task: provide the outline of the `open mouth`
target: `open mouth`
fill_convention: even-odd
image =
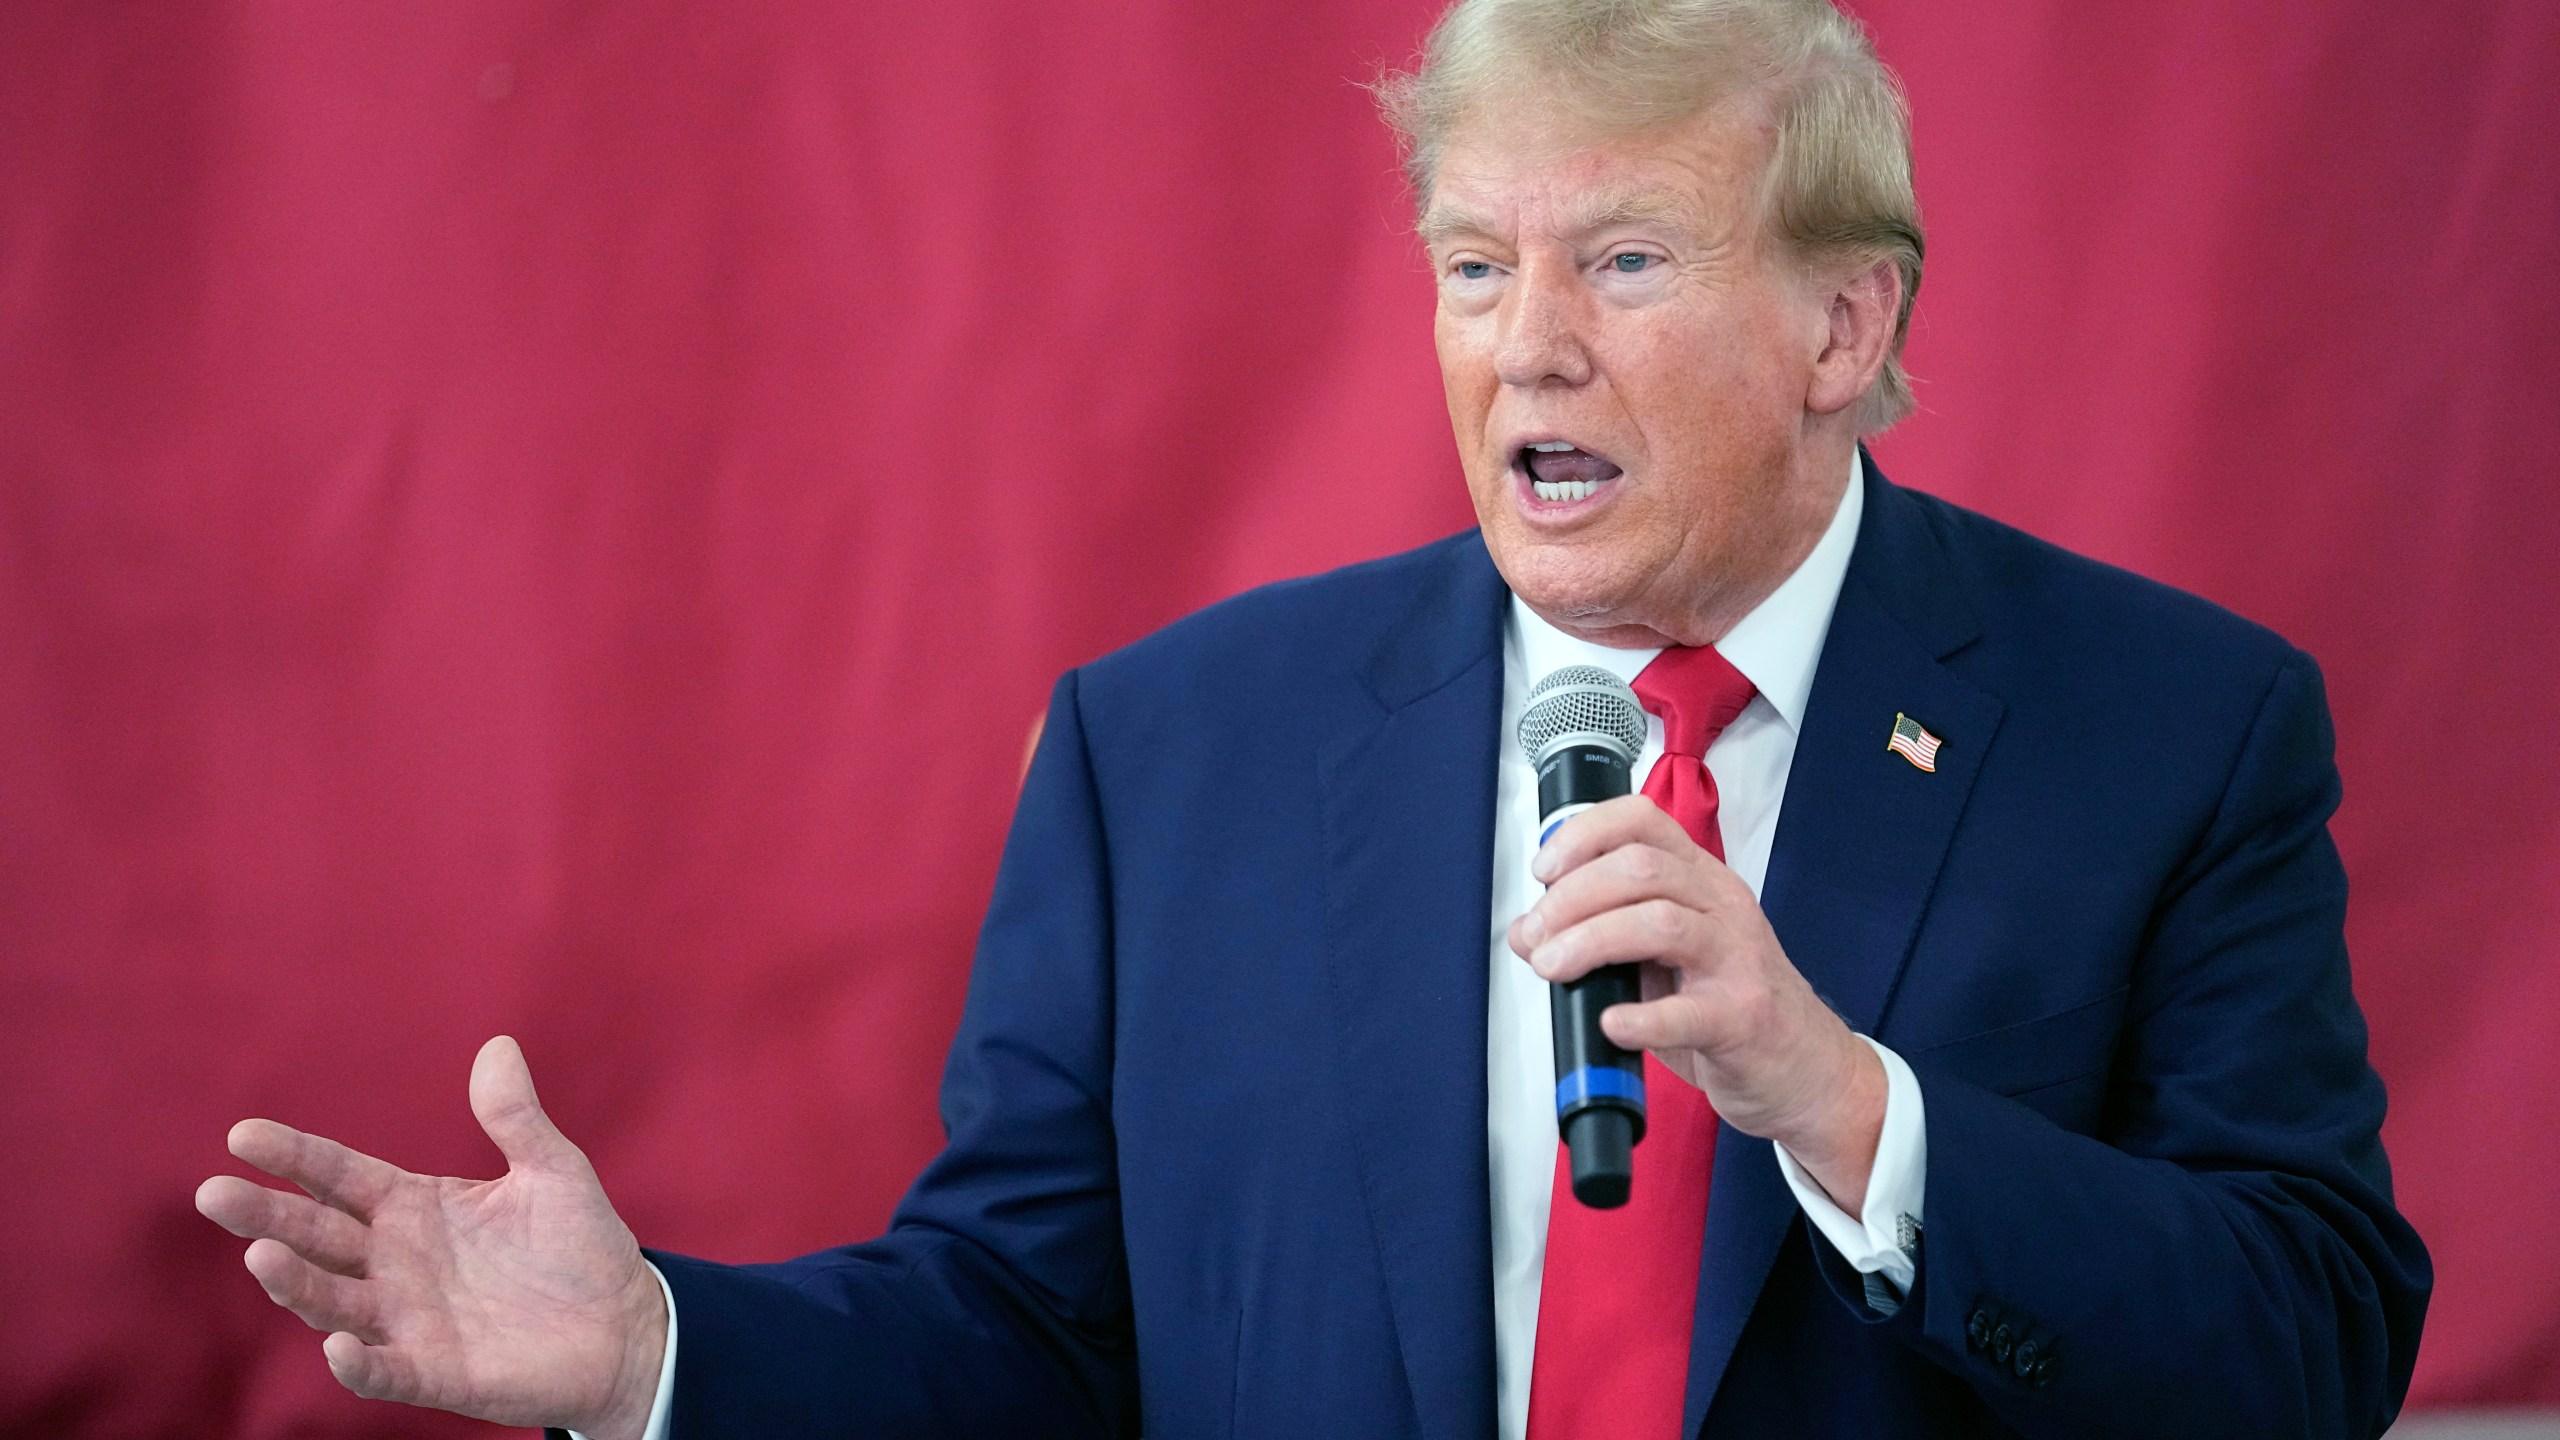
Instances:
[[[1584,450],[1567,441],[1555,440],[1525,444],[1515,456],[1515,465],[1524,474],[1536,499],[1553,504],[1569,504],[1590,498],[1606,484],[1622,476],[1622,470],[1606,458]]]

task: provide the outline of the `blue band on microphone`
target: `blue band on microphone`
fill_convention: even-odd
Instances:
[[[1642,1076],[1607,1066],[1585,1066],[1560,1079],[1556,1087],[1556,1103],[1559,1116],[1587,1101],[1604,1098],[1630,1102],[1641,1114],[1646,1104]]]
[[[1593,808],[1592,802],[1580,802],[1562,806],[1544,818],[1539,835],[1539,843],[1542,847],[1565,822],[1583,811]]]

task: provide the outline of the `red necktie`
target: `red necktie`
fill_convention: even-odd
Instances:
[[[1572,1199],[1567,1153],[1559,1146],[1538,1311],[1527,1440],[1677,1440],[1684,1401],[1717,1119],[1705,1095],[1649,1054],[1644,1059],[1648,1115],[1629,1202],[1616,1210],[1593,1210]],[[1711,742],[1752,699],[1755,687],[1711,647],[1675,647],[1660,654],[1632,683],[1639,700],[1664,723],[1665,750],[1642,787],[1699,845],[1722,859],[1717,790],[1702,758]]]

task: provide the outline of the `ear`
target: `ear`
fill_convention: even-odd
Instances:
[[[1814,359],[1806,406],[1813,414],[1830,415],[1849,408],[1867,393],[1883,370],[1901,308],[1902,288],[1900,273],[1890,260],[1880,260],[1841,275],[1817,296],[1825,308],[1820,349]]]

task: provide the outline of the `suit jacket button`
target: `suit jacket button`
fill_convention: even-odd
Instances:
[[[2015,1333],[2008,1324],[2002,1323],[1993,1330],[1987,1345],[1987,1350],[1995,1364],[2006,1364],[2010,1359],[2015,1341]]]
[[[1987,1345],[1992,1329],[1992,1322],[1987,1309],[1977,1308],[1970,1317],[1966,1329],[1966,1338],[1970,1347],[1978,1351]]]
[[[2026,1377],[2031,1387],[2037,1390],[2043,1390],[2048,1384],[2056,1364],[2056,1359],[2052,1354],[2048,1353],[2039,1357]]]
[[[2013,1374],[2022,1381],[2029,1378],[2039,1360],[2039,1347],[2034,1339],[2025,1339],[2017,1343],[2010,1361]]]

